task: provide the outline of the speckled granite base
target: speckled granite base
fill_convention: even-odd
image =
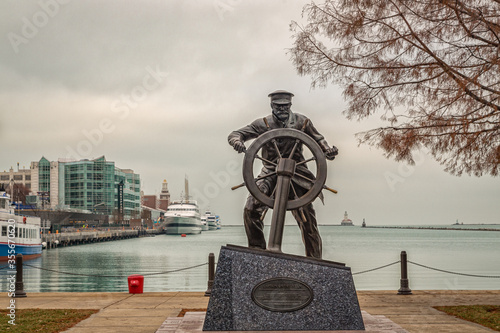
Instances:
[[[221,248],[213,287],[203,328],[206,331],[233,331],[264,330],[268,331],[283,330],[364,330],[364,325],[350,269],[342,264],[292,255],[275,253],[229,245]],[[252,299],[252,289],[260,282],[275,277],[282,277],[296,279],[306,284],[312,289],[314,297],[311,303],[302,309],[291,312],[278,312],[266,310],[256,304]]]

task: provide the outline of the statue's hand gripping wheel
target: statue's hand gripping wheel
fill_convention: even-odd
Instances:
[[[300,209],[313,201],[320,193],[323,188],[336,193],[336,191],[325,186],[327,171],[326,159],[322,150],[316,141],[302,131],[284,128],[271,130],[259,136],[245,152],[243,164],[243,173],[244,183],[232,188],[233,190],[245,185],[253,197],[273,210],[268,247],[269,251],[281,252],[281,247],[285,216],[286,211]],[[261,191],[256,182],[269,177],[276,177],[275,187],[269,195]],[[316,177],[310,178],[296,171],[296,167],[314,161],[316,165]],[[257,155],[265,145],[273,145],[277,157],[273,161]],[[257,158],[267,165],[271,171],[255,177],[254,172],[254,163]],[[296,161],[293,157],[297,149],[301,149],[305,146],[312,153],[312,157],[301,161]],[[307,193],[298,196],[293,180],[294,177],[309,184]],[[285,140],[293,144],[291,151],[284,156],[277,142]]]

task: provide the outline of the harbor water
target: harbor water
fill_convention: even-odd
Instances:
[[[397,263],[381,269],[366,271],[399,261],[401,251],[406,251],[411,262],[408,266],[410,288],[414,290],[438,289],[445,290],[500,290],[500,231],[482,231],[376,228],[329,226],[320,226],[323,243],[323,259],[344,263],[351,268],[357,290],[398,290],[400,280],[400,265]],[[207,264],[209,252],[215,253],[217,259],[220,248],[227,244],[246,246],[246,238],[243,226],[225,226],[221,229],[184,237],[173,235],[161,235],[45,250],[40,258],[27,261],[24,270],[24,291],[28,292],[122,292],[128,290],[127,276],[133,274],[145,274],[144,291],[205,291],[207,287],[208,268]],[[286,225],[284,233],[283,252],[302,255],[304,251],[299,230],[295,225]],[[0,289],[5,293],[8,289],[9,271],[2,262],[0,272]],[[500,228],[496,226],[475,226],[483,228]]]

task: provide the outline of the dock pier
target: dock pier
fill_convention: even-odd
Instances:
[[[46,243],[45,249],[50,249],[62,246],[69,246],[102,242],[134,238],[154,234],[158,234],[158,229],[148,229],[146,230],[120,230],[98,231],[89,231],[69,232],[45,234],[42,235],[42,243]]]

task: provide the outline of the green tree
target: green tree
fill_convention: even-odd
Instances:
[[[299,74],[312,76],[312,87],[324,87],[330,83],[341,85],[348,105],[344,113],[349,119],[362,119],[379,112],[388,125],[357,134],[359,141],[381,148],[386,156],[414,164],[412,153],[424,146],[451,174],[458,175],[465,173],[480,176],[484,174],[498,176],[500,160],[500,0],[328,0],[321,4],[310,3],[303,8],[303,16],[307,18],[306,26],[292,21],[291,28],[294,33],[294,45],[290,51],[291,59]]]

